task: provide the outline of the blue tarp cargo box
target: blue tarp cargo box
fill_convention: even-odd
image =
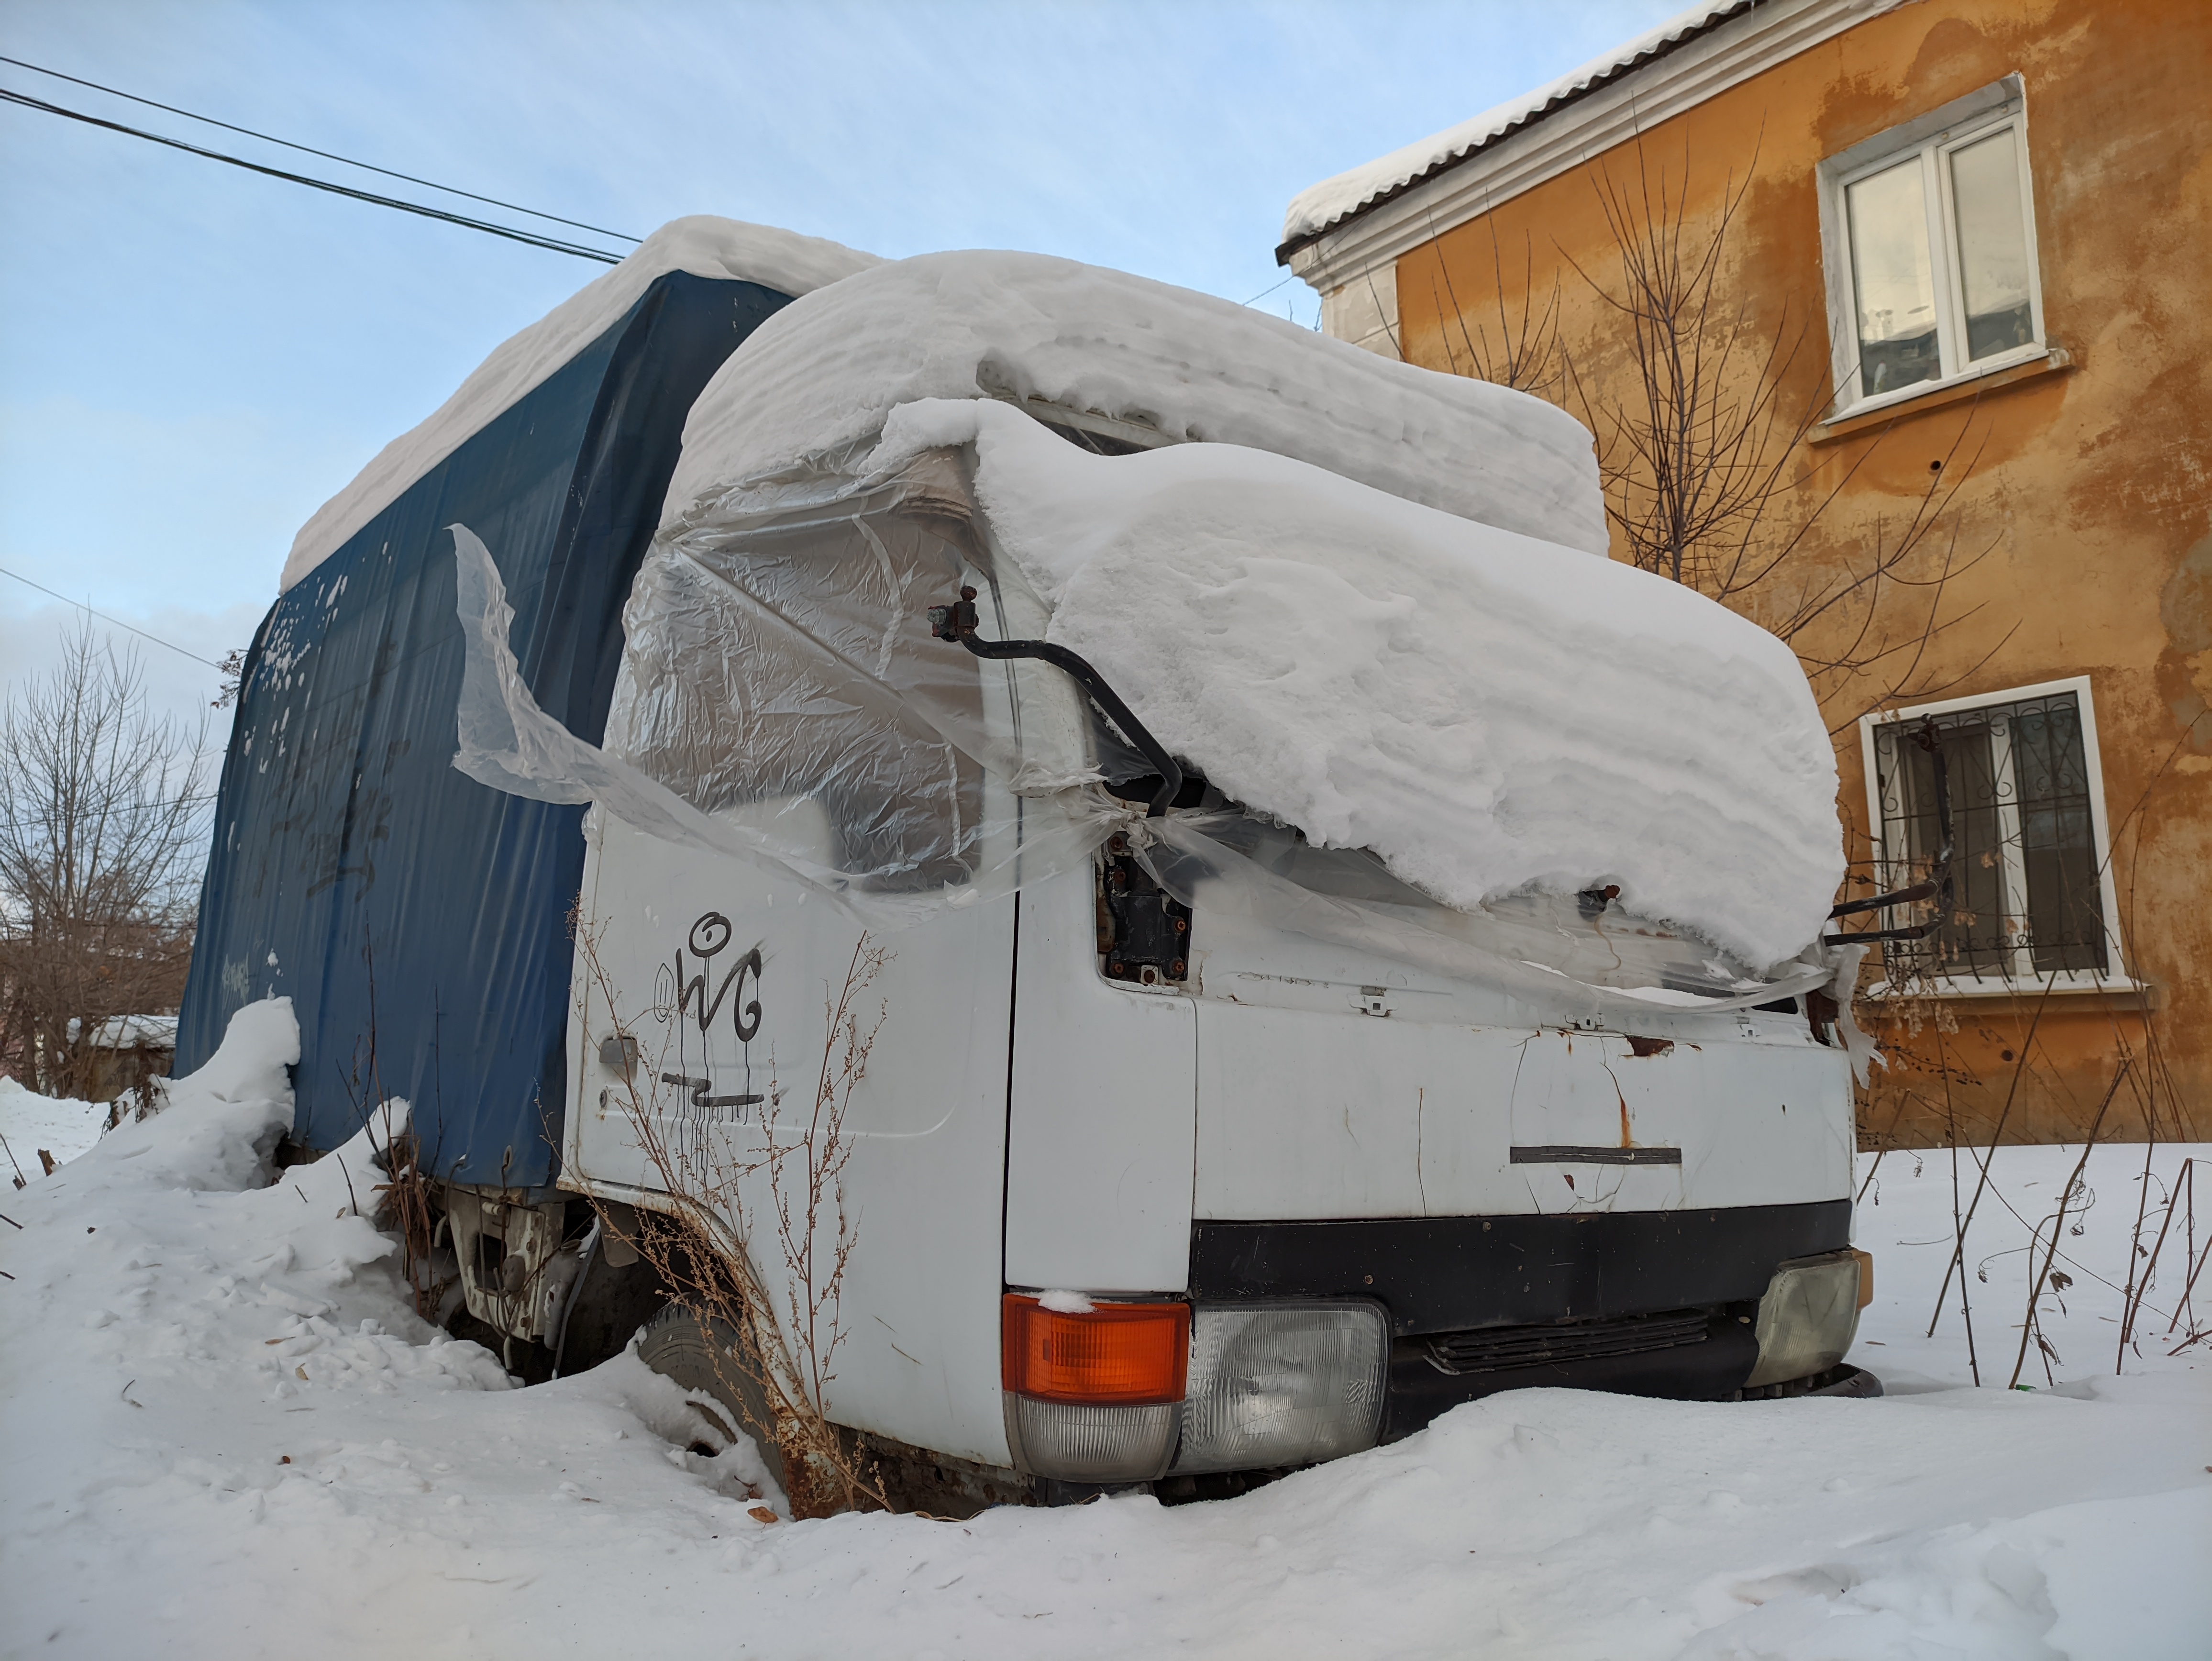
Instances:
[[[600,739],[621,656],[623,604],[657,521],[692,400],[738,345],[793,296],[779,288],[672,270],[659,273],[613,321],[427,469],[285,591],[262,624],[246,661],[220,795],[176,1056],[179,1077],[210,1056],[241,1003],[289,994],[302,1029],[294,1141],[318,1151],[346,1141],[378,1097],[407,1098],[431,1174],[465,1183],[535,1189],[556,1176],[571,953],[568,923],[583,863],[582,807],[544,804],[487,788],[452,768],[464,650],[454,609],[453,523],[466,524],[493,551],[515,612],[512,642],[533,697],[582,739]]]

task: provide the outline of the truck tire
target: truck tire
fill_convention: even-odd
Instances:
[[[709,1396],[724,1411],[715,1418],[715,1428],[734,1436],[750,1436],[757,1444],[763,1461],[779,1487],[788,1490],[781,1448],[761,1427],[774,1423],[763,1388],[740,1364],[734,1353],[738,1335],[726,1322],[705,1322],[690,1309],[672,1303],[665,1306],[647,1325],[639,1341],[638,1355],[642,1363],[683,1389]]]

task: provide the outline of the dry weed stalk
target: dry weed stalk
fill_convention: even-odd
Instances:
[[[2040,1328],[2041,1302],[2046,1285],[2056,1285],[2062,1293],[2071,1281],[2057,1275],[2053,1269],[2069,1208],[2077,1202],[2089,1198],[2083,1178],[2087,1164],[2109,1109],[2130,1069],[2130,1061],[2123,1058],[2091,1127],[2080,1156],[2062,1192],[2057,1212],[2051,1223],[2050,1242],[2040,1268],[2031,1282],[2015,1364],[2007,1387],[2017,1386],[2031,1338],[2036,1343],[2049,1382],[2053,1382],[2050,1364],[2057,1354]]]
[[[852,1094],[863,1080],[884,1011],[864,1022],[860,1006],[890,954],[861,934],[839,990],[825,1001],[826,1036],[805,1117],[787,1116],[773,1054],[759,1109],[757,1147],[741,1152],[714,1117],[692,1117],[681,1094],[659,1089],[683,1007],[654,1011],[666,1020],[659,1053],[649,1061],[600,956],[597,932],[576,918],[576,950],[608,1014],[611,1043],[628,1061],[623,1084],[611,1090],[670,1209],[637,1212],[629,1227],[603,1206],[600,1227],[641,1256],[708,1335],[723,1400],[738,1406],[750,1432],[779,1456],[793,1517],[823,1517],[855,1509],[890,1509],[880,1477],[858,1439],[829,1420],[826,1398],[846,1332],[839,1316],[842,1286],[858,1238],[842,1183],[854,1147],[844,1129]],[[783,1295],[776,1297],[754,1257],[772,1241],[781,1264]]]
[[[2168,1066],[2161,1013],[2154,1003],[2139,1011],[2133,1024],[2110,1013],[2114,1074],[2087,1125],[2083,1166],[2124,1083],[2144,1123],[2144,1162],[2126,1274],[2119,1285],[2089,1276],[2118,1296],[2121,1309],[2116,1372],[2138,1344],[2142,1317],[2177,1204],[2180,1205],[2187,1255],[2194,1256],[2193,1162],[2186,1161],[2154,1220],[2150,1195],[2155,1152],[2162,1141],[2187,1141],[2195,1134],[2195,1114]],[[2053,970],[2037,984],[2023,1031],[2002,1034],[1985,1023],[1980,1036],[1993,1043],[2002,1038],[2011,1067],[2001,1106],[1984,1135],[1972,1138],[1978,1178],[1963,1210],[1954,1202],[1954,1248],[1927,1331],[1935,1335],[1954,1275],[1960,1276],[1964,1311],[1966,1236],[1985,1196],[2019,1218],[2021,1214],[1991,1182],[1991,1164],[2031,1077],[2047,1092],[2063,1086],[2054,1068],[2039,1062],[2037,1042],[2044,1015],[2054,1008],[2058,972]],[[1955,1062],[1944,1039],[1959,1026],[1944,994],[1948,963],[1940,949],[1890,955],[1881,970],[1879,1014],[1911,1037],[1930,1027],[1936,1035],[1934,1063],[1942,1085],[1947,1139],[1954,1148],[1965,1144],[1950,1105],[1954,1084],[1983,1082]],[[2060,1256],[2056,1224],[2049,1218],[2030,1227],[2045,1262],[2032,1293],[2021,1342],[2035,1340],[2048,1362],[2051,1353],[2036,1316],[2044,1286],[2070,1287],[2073,1277],[2054,1266]],[[2118,866],[2131,831],[2138,836],[2155,790],[2188,739],[2178,742],[2116,826],[2093,879],[2100,884]],[[2119,949],[2114,973],[2124,977],[2130,971],[2137,871],[2130,867],[2112,930]],[[1896,1118],[1918,1098],[1900,1091]],[[2180,1321],[2193,1277],[2175,1307],[2173,1323]],[[2157,1240],[2146,1250],[2143,1237],[2155,1226]],[[2047,1225],[2055,1230],[2046,1250],[2041,1232]],[[2081,1265],[2069,1262],[2068,1268],[2087,1276]],[[1909,875],[1927,874],[1917,865]]]
[[[2130,1352],[2139,1354],[2137,1324],[2155,1279],[2157,1268],[2179,1208],[2184,1221],[2184,1262],[2188,1273],[2166,1333],[2170,1338],[2186,1315],[2190,1323],[2189,1331],[2172,1354],[2200,1341],[2205,1334],[2197,1326],[2193,1306],[2193,1286],[2203,1264],[2195,1250],[2194,1173],[2196,1159],[2185,1159],[2162,1203],[2155,1241],[2149,1252],[2143,1252],[2141,1242],[2146,1208],[2141,1205],[2131,1251],[2129,1281],[2124,1290],[2123,1322],[2114,1372],[2122,1372]],[[2147,1159],[2142,1200],[2147,1202],[2150,1175]],[[2144,1259],[2138,1275],[2134,1260],[2139,1256]]]

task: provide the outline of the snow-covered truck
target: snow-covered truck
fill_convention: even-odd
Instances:
[[[1411,1433],[1458,1402],[1538,1384],[1699,1399],[1880,1389],[1846,1360],[1870,1265],[1850,1244],[1854,949],[1825,937],[1842,866],[1832,750],[1800,668],[1775,638],[1686,589],[1611,561],[1589,433],[1538,399],[1386,361],[1238,307],[1123,275],[1034,256],[951,253],[881,265],[809,248],[814,282],[691,380],[678,453],[663,442],[658,525],[633,533],[618,640],[569,669],[608,688],[592,720],[545,695],[543,523],[452,509],[450,487],[410,510],[423,592],[453,600],[436,639],[441,744],[477,812],[535,808],[574,830],[580,865],[387,874],[400,888],[486,887],[538,930],[525,975],[567,970],[560,1043],[501,1106],[438,1050],[438,965],[320,1003],[323,1061],[390,1043],[396,1005],[437,1018],[399,1068],[471,1317],[506,1344],[586,1360],[626,1340],[669,1256],[637,1249],[657,1216],[680,1220],[738,1265],[795,1384],[898,1492],[933,1510],[1136,1484],[1206,1494]],[[678,1301],[653,1321],[643,1353],[759,1427],[762,1396],[729,1378],[732,1333]],[[264,682],[314,683],[313,650],[264,628],[225,782],[225,814],[284,730]],[[666,232],[507,358],[552,362],[666,262]],[[334,1141],[362,1088],[310,1090],[302,1068],[301,1156]],[[441,411],[448,454],[532,394],[509,387]],[[270,988],[258,935],[225,945],[220,1007]],[[382,457],[349,518],[389,517],[423,484]],[[727,227],[722,266],[798,241]],[[319,916],[266,950],[333,955]]]

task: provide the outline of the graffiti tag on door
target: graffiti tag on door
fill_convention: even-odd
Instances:
[[[690,928],[684,946],[675,950],[672,964],[662,964],[656,970],[655,1012],[676,1022],[678,1069],[659,1073],[659,1081],[690,1092],[687,1105],[708,1117],[720,1118],[730,1109],[741,1119],[744,1110],[762,1103],[763,1095],[750,1091],[716,1093],[710,1061],[710,1041],[727,1005],[727,1026],[739,1044],[747,1085],[750,1083],[750,1042],[759,1033],[763,1015],[759,995],[763,957],[757,945],[726,963],[717,963],[732,941],[730,919],[715,910],[700,916]],[[701,1048],[696,1068],[688,1064],[687,1022],[695,1022]]]

